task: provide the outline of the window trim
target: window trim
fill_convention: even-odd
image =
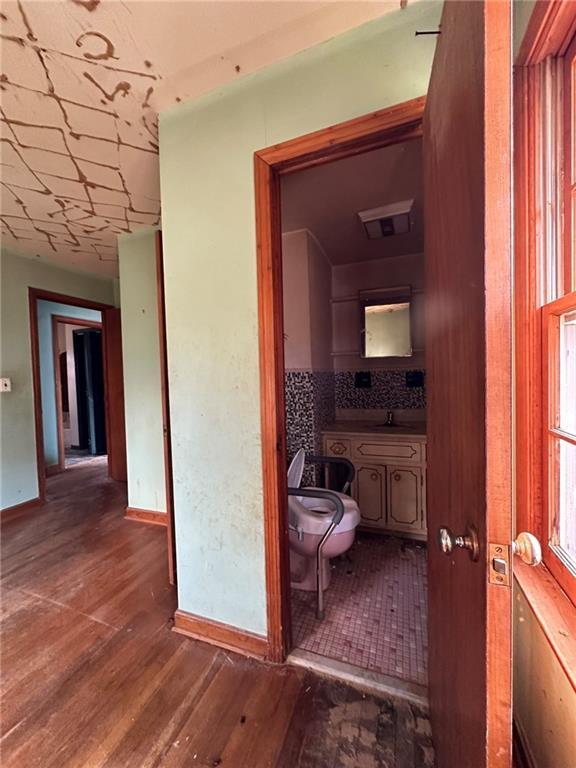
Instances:
[[[576,290],[576,218],[574,214],[575,210],[572,199],[574,194],[573,187],[576,187],[576,142],[573,135],[575,126],[573,124],[576,120],[576,79],[570,63],[576,56],[576,33],[564,54],[563,69],[562,120],[563,136],[564,176],[562,180],[563,190],[563,275],[563,288],[570,287]]]
[[[559,319],[564,313],[576,309],[576,290],[544,306],[541,311],[542,323],[542,371],[544,372],[542,384],[542,471],[543,475],[542,484],[544,491],[542,502],[542,516],[541,541],[545,564],[556,580],[576,606],[576,578],[563,561],[559,549],[550,545],[550,537],[552,529],[552,517],[557,506],[559,490],[557,486],[556,478],[551,475],[550,468],[554,460],[551,450],[553,444],[552,439],[554,435],[574,444],[576,439],[554,426],[556,422],[559,408]]]
[[[545,0],[536,4],[514,68],[514,201],[515,236],[514,259],[515,299],[515,378],[516,412],[515,435],[516,483],[516,529],[533,531],[544,542],[548,540],[543,535],[543,445],[542,306],[545,302],[545,276],[540,268],[542,261],[540,257],[547,232],[546,216],[561,216],[565,194],[563,183],[560,190],[560,212],[543,205],[542,172],[545,161],[542,150],[543,132],[545,128],[543,97],[545,61],[550,55],[558,59],[568,51],[576,32],[576,18],[571,3],[566,0]],[[535,580],[548,578],[545,567],[534,571]],[[561,586],[554,580],[558,592],[563,592]],[[568,603],[573,610],[576,617],[576,605]]]

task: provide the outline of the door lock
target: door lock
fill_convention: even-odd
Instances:
[[[471,560],[478,561],[480,551],[477,531],[475,527],[471,525],[467,529],[464,535],[455,535],[449,527],[440,527],[438,534],[438,544],[442,552],[449,556],[455,549],[460,548],[468,550]]]
[[[510,584],[510,550],[516,555],[525,563],[532,566],[540,564],[542,560],[542,555],[540,543],[534,535],[526,532],[521,532],[512,543],[511,548],[503,544],[489,544],[489,583],[507,586]]]

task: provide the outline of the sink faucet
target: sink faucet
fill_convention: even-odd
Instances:
[[[393,426],[394,424],[394,414],[392,410],[388,410],[387,413],[386,420],[385,424],[388,426]]]

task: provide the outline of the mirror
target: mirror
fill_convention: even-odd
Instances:
[[[412,357],[412,350],[410,320],[410,302],[405,300],[385,303],[382,301],[362,302],[363,344],[363,357],[368,358],[397,357]]]

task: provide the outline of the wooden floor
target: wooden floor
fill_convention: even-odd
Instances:
[[[185,638],[169,631],[176,598],[167,581],[164,528],[123,520],[124,487],[107,479],[103,463],[78,464],[48,481],[48,504],[4,522],[2,529],[2,734],[0,750],[2,768],[177,768],[226,768],[409,768],[434,765],[427,717],[416,707],[376,698],[296,668],[266,665]]]

